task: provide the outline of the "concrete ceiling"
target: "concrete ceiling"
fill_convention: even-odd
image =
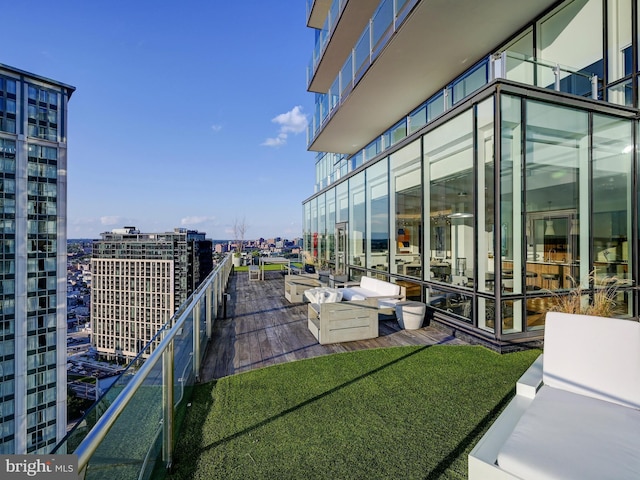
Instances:
[[[318,29],[322,28],[326,19],[328,12],[333,0],[314,0],[312,5],[312,9],[307,22],[307,26]]]
[[[433,94],[485,56],[491,53],[503,42],[523,28],[526,24],[552,6],[558,0],[485,0],[479,1],[423,0],[416,7],[356,87],[344,101],[310,146],[310,150],[345,153],[355,153]]]

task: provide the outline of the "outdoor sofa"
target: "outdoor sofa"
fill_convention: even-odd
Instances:
[[[638,479],[640,472],[640,323],[628,320],[549,312],[546,317],[544,352],[516,384],[516,395],[468,456],[469,480],[504,479],[539,480],[560,479]]]
[[[395,312],[395,306],[400,302],[406,299],[406,288],[400,285],[375,278],[367,276],[363,276],[358,283],[348,283],[341,288],[343,301],[350,301],[372,299],[376,299],[377,305],[380,313],[387,314]]]
[[[311,302],[308,306],[308,328],[321,344],[335,343],[376,338],[378,334],[378,321],[380,313],[386,314],[390,310],[395,314],[395,305],[400,301],[405,299],[405,289],[399,285],[370,277],[364,276],[359,283],[347,284],[337,289],[342,301]]]

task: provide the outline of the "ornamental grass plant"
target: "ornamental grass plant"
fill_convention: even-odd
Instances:
[[[596,280],[596,274],[594,269],[588,276],[585,282],[577,282],[573,277],[569,276],[571,284],[575,286],[566,293],[558,293],[554,292],[553,301],[549,308],[549,311],[607,317],[613,317],[616,304],[615,299],[617,294],[618,284],[618,280],[614,277],[608,277],[606,282],[601,285],[597,285]],[[587,284],[593,287],[589,289],[583,288],[582,284]]]

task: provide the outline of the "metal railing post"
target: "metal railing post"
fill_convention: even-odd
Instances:
[[[163,392],[163,452],[162,457],[166,468],[170,470],[173,459],[174,431],[174,343],[172,339],[163,353],[163,368],[162,372]]]
[[[560,91],[560,67],[557,63],[553,68],[553,73],[555,78],[554,85],[555,91]]]
[[[193,356],[194,354],[193,361],[194,374],[196,381],[199,381],[200,375],[200,354],[201,356],[200,347],[200,326],[201,308],[200,301],[198,301],[195,306],[193,312]]]
[[[205,306],[206,324],[206,328],[207,342],[212,338],[213,308],[213,302],[212,285],[208,285],[205,296]]]
[[[598,76],[594,74],[594,75],[591,76],[591,95],[592,99],[597,100],[598,98]]]

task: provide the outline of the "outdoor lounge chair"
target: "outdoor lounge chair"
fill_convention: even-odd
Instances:
[[[638,479],[640,474],[640,360],[640,323],[635,321],[551,312],[546,317],[544,353],[517,382],[515,397],[469,454],[469,479],[520,479],[525,480],[574,479]]]

